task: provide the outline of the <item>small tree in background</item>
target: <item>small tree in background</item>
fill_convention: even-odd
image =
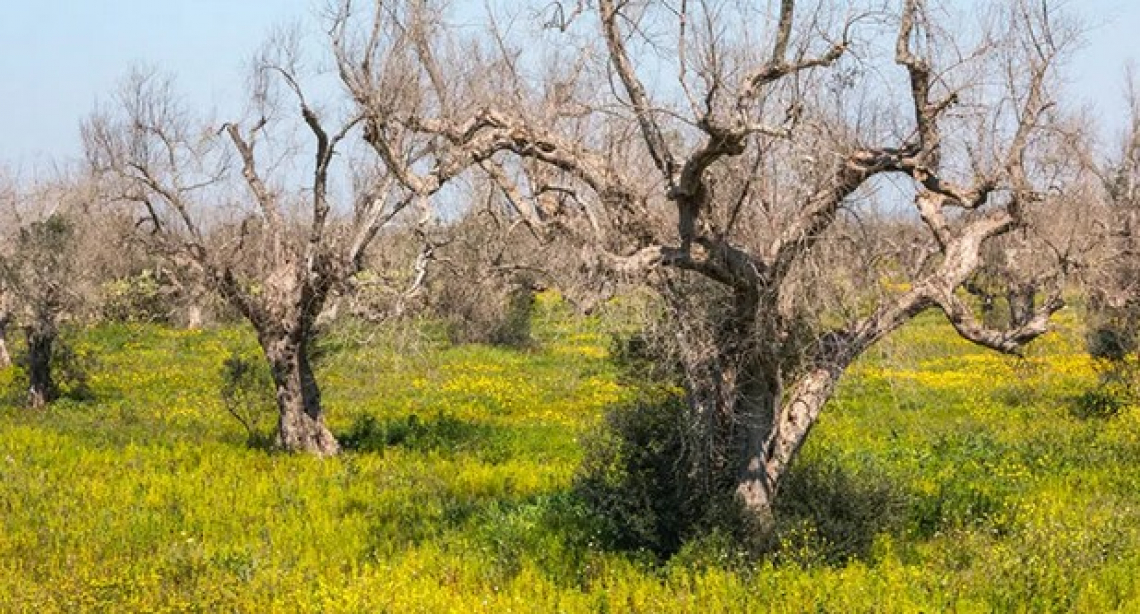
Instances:
[[[3,260],[3,272],[10,294],[17,307],[12,313],[18,326],[23,330],[26,343],[25,367],[28,379],[28,405],[34,408],[40,408],[55,400],[59,392],[52,370],[53,348],[56,346],[61,318],[78,304],[78,294],[75,290],[78,261],[76,231],[73,222],[63,214],[55,213],[42,220],[29,223],[18,229],[12,250]]]
[[[1118,152],[1097,167],[1106,213],[1102,236],[1104,258],[1101,264],[1091,269],[1088,281],[1089,325],[1087,340],[1089,354],[1098,359],[1101,369],[1101,389],[1082,396],[1081,411],[1095,415],[1113,414],[1125,400],[1136,398],[1140,377],[1140,91],[1130,71],[1127,78],[1130,115]]]

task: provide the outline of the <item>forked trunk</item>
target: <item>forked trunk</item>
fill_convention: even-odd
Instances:
[[[758,531],[769,535],[775,527],[774,506],[781,481],[834,389],[839,373],[837,369],[815,368],[799,379],[784,396],[776,392],[763,397],[755,397],[746,403],[745,408],[751,406],[750,419],[745,422],[746,445],[744,449],[743,469],[736,485],[736,495]]]
[[[311,453],[320,456],[329,456],[337,454],[340,448],[334,436],[325,425],[319,388],[307,356],[305,340],[299,339],[294,335],[283,334],[274,336],[263,335],[261,340],[264,352],[270,363],[275,386],[279,417],[276,443],[279,447],[287,451]]]
[[[55,334],[50,327],[30,326],[25,330],[27,343],[29,388],[28,393],[28,404],[33,408],[42,408],[55,399],[57,392],[51,373],[51,357]]]

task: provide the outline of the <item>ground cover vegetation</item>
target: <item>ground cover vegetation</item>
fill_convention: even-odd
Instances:
[[[946,3],[674,2],[487,3],[476,26],[461,6],[423,0],[328,3],[310,24],[277,31],[248,64],[249,90],[241,117],[220,118],[183,104],[174,77],[134,68],[117,91],[82,123],[84,163],[0,179],[0,610],[395,611],[1095,611],[1139,609],[1140,464],[1140,265],[1136,247],[1140,185],[1140,96],[1129,80],[1131,116],[1117,145],[1098,142],[1095,124],[1065,100],[1063,67],[1084,36],[1081,21],[1052,3],[1012,0],[969,15]]]
[[[101,356],[87,375],[94,399],[57,401],[48,411],[30,413],[12,402],[0,409],[0,569],[0,609],[12,611],[140,610],[451,611],[869,611],[963,610],[1111,611],[1137,607],[1140,563],[1140,410],[1130,404],[1109,415],[1087,413],[1080,399],[1098,383],[1078,319],[1066,315],[1060,333],[1046,338],[1024,360],[1003,358],[965,344],[935,318],[922,318],[859,362],[797,463],[782,498],[778,547],[758,559],[723,532],[699,533],[662,557],[652,541],[612,533],[614,522],[660,524],[660,513],[625,502],[621,510],[588,507],[582,457],[599,452],[598,426],[613,407],[649,401],[669,391],[641,390],[614,363],[599,318],[580,320],[543,295],[533,325],[540,345],[527,350],[448,344],[442,327],[425,325],[416,332],[358,327],[327,347],[317,367],[327,385],[330,423],[346,450],[333,460],[275,453],[248,442],[244,426],[225,416],[223,362],[258,351],[254,331],[238,326],[192,331],[140,324],[102,325],[66,333],[76,352]],[[260,411],[274,415],[272,392],[265,389]],[[2,373],[6,384],[17,374],[13,366]]]

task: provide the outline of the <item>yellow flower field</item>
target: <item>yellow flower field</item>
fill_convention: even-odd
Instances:
[[[690,544],[670,561],[604,548],[581,504],[569,492],[585,437],[609,405],[632,397],[607,359],[608,342],[595,321],[550,317],[540,323],[540,346],[527,351],[404,340],[380,332],[363,342],[344,342],[319,362],[331,428],[356,446],[329,461],[247,447],[243,428],[225,413],[219,395],[221,362],[235,352],[255,355],[252,334],[236,327],[192,333],[142,325],[98,327],[75,336],[76,348],[94,357],[91,401],[62,401],[43,413],[30,413],[8,402],[0,411],[0,611],[579,612],[695,612],[1140,611],[1140,409],[1129,405],[1112,417],[1086,417],[1073,409],[1081,394],[1097,386],[1097,372],[1081,351],[1079,324],[1071,318],[1023,359],[1000,357],[962,343],[940,321],[924,317],[875,350],[854,369],[813,433],[790,480],[781,548],[767,560],[742,565],[715,536]],[[11,385],[12,369],[0,375],[0,384]]]

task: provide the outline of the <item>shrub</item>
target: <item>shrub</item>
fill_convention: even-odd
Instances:
[[[585,456],[575,482],[575,491],[586,503],[598,519],[602,538],[613,547],[634,550],[648,550],[662,558],[675,553],[686,539],[696,533],[709,521],[710,512],[717,507],[711,499],[712,490],[694,482],[700,477],[690,473],[684,428],[685,400],[677,395],[665,395],[661,398],[645,397],[610,410],[600,428],[584,441]]]
[[[52,347],[51,366],[52,382],[55,388],[53,397],[78,401],[87,401],[94,399],[94,394],[89,384],[89,374],[98,368],[98,360],[85,349],[78,349],[63,335],[56,337]],[[26,346],[20,345],[15,354],[13,362],[18,368],[9,384],[9,389],[6,395],[10,403],[21,404],[27,399],[29,385],[28,370],[29,357]]]
[[[865,469],[855,472],[831,456],[820,459],[803,459],[793,467],[783,482],[776,507],[779,548],[775,553],[776,560],[806,564],[840,565],[853,558],[864,558],[870,555],[876,536],[885,531],[901,529],[906,520],[907,499],[882,472]]]
[[[1074,399],[1071,413],[1076,417],[1084,419],[1104,419],[1111,418],[1117,415],[1127,406],[1136,402],[1136,394],[1133,383],[1113,377],[1109,377],[1101,381],[1096,388],[1083,392]]]
[[[1116,415],[1127,405],[1135,403],[1140,393],[1140,307],[1135,300],[1129,300],[1117,305],[1111,305],[1103,297],[1093,297],[1099,299],[1091,301],[1090,328],[1086,336],[1086,349],[1093,358],[1099,377],[1097,387],[1078,396],[1075,400],[1072,413],[1079,418],[1108,418]]]
[[[1100,325],[1093,328],[1086,338],[1087,351],[1094,359],[1095,368],[1099,376],[1096,387],[1077,396],[1072,407],[1073,415],[1080,418],[1109,418],[1118,414],[1125,406],[1135,403],[1140,393],[1140,358],[1137,354],[1137,321],[1118,315],[1114,318],[1107,318],[1102,312]]]
[[[162,280],[149,269],[137,274],[119,279],[103,284],[100,311],[103,318],[113,322],[152,322],[169,323],[174,309],[171,300],[171,293]]]
[[[223,363],[221,375],[222,379],[220,394],[224,406],[228,413],[238,421],[246,431],[248,444],[253,447],[268,447],[272,444],[277,415],[272,377],[266,361],[257,356],[252,356],[235,351]]]
[[[366,452],[382,451],[387,447],[398,446],[417,451],[452,451],[472,447],[473,443],[486,439],[489,435],[486,428],[441,413],[432,419],[424,420],[414,413],[405,417],[381,420],[370,414],[362,414],[355,419],[349,430],[337,438],[345,449]]]
[[[454,344],[481,343],[506,347],[527,348],[534,344],[531,327],[531,321],[536,307],[536,287],[532,280],[524,276],[511,279],[485,279],[477,284],[471,284],[469,275],[458,272],[444,275],[433,291],[432,310],[439,317],[446,321],[449,340]]]

